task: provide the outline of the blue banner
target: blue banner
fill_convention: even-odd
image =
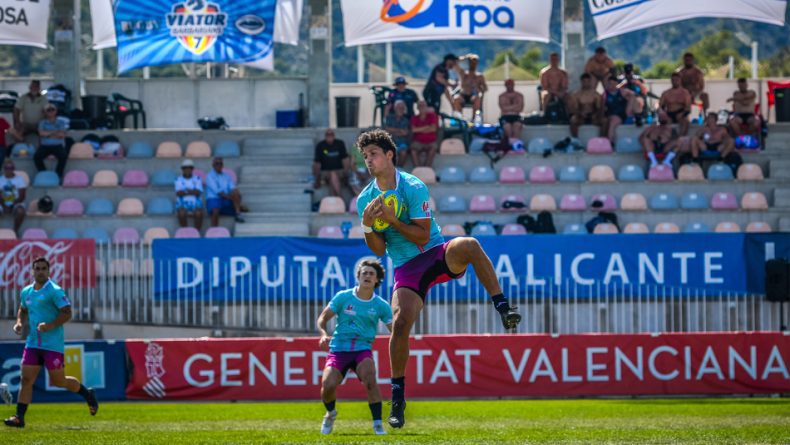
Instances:
[[[618,235],[596,236],[535,235],[480,238],[480,242],[491,259],[504,289],[509,296],[522,298],[549,296],[567,297],[628,296],[640,297],[686,295],[715,296],[724,293],[764,293],[764,260],[774,257],[790,257],[790,234],[678,234],[674,235]],[[219,240],[201,239],[155,239],[153,247],[156,297],[160,299],[197,299],[219,301],[265,300],[270,301],[327,301],[338,291],[355,285],[353,270],[358,260],[372,254],[362,240],[333,240],[310,238],[236,238]],[[466,300],[488,298],[470,267],[464,278],[435,287],[430,298]],[[388,299],[392,282],[392,264],[387,262],[387,282],[379,292]]]
[[[115,0],[113,8],[118,48],[119,72],[122,73],[139,67],[178,63],[201,62],[243,63],[262,59],[272,51],[276,0],[259,0],[254,2],[223,0]]]
[[[84,385],[95,389],[99,401],[124,400],[127,382],[126,353],[124,341],[82,341],[80,342],[66,342],[64,357],[66,375],[76,377]],[[0,382],[6,383],[16,400],[21,380],[21,362],[24,342],[0,342]],[[46,371],[43,366],[34,385],[33,402],[71,402],[84,401],[80,395],[50,385]]]

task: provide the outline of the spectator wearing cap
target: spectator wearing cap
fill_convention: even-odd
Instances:
[[[48,103],[47,97],[41,94],[41,86],[39,80],[32,80],[29,85],[29,92],[20,97],[15,104],[13,112],[13,121],[16,139],[21,142],[24,137],[31,134],[36,134],[39,128],[39,124],[45,117],[45,108]]]
[[[345,172],[351,171],[351,163],[344,143],[341,139],[336,139],[334,130],[328,128],[325,132],[325,138],[317,143],[315,149],[312,170],[314,178],[314,189],[319,189],[324,181],[330,188],[330,192],[332,196],[341,196],[341,186],[342,182],[345,178]]]
[[[225,215],[234,216],[236,222],[242,223],[246,221],[239,215],[242,211],[241,196],[238,189],[229,175],[223,171],[224,163],[222,157],[214,157],[212,164],[212,169],[208,174],[206,180],[206,207],[211,219],[211,224],[214,228],[219,225],[219,218],[220,214]]]
[[[436,113],[440,113],[440,109],[442,94],[446,97],[449,103],[452,104],[452,98],[450,90],[455,88],[456,84],[450,80],[450,70],[454,69],[460,78],[460,76],[457,56],[451,53],[445,55],[443,61],[434,67],[423,91],[423,97],[426,102]]]
[[[203,217],[203,206],[200,198],[203,192],[203,188],[201,179],[193,174],[194,168],[194,164],[192,160],[186,158],[181,164],[182,175],[175,180],[176,206],[178,220],[180,227],[187,227],[187,216],[191,214],[194,216],[194,225],[197,230],[201,230]]]
[[[2,209],[0,215],[13,215],[14,221],[14,231],[17,233],[25,218],[25,207],[24,203],[26,196],[26,184],[23,178],[16,174],[14,162],[10,158],[3,161],[3,171],[0,177],[0,194]]]
[[[407,119],[414,115],[414,106],[418,99],[417,93],[414,90],[407,88],[408,83],[405,78],[401,76],[396,78],[393,85],[395,88],[388,93],[387,99],[387,103],[385,107],[385,117],[389,115],[394,110],[394,106],[397,101],[403,101],[406,106],[406,113]]]
[[[53,105],[48,103],[44,108],[45,118],[38,123],[38,132],[40,139],[40,144],[34,155],[34,162],[38,171],[44,171],[46,168],[43,161],[50,155],[54,155],[57,159],[56,172],[62,180],[68,156],[68,152],[65,145],[66,133],[69,128],[69,120],[63,117],[57,117],[57,108]]]

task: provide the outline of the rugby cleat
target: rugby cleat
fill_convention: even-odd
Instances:
[[[337,412],[338,411],[334,410],[326,413],[323,419],[321,427],[321,434],[327,435],[331,433],[333,429],[334,422],[337,416]]]
[[[89,409],[91,415],[94,416],[98,413],[99,406],[98,402],[96,398],[95,391],[93,388],[88,388],[88,396],[86,399]]]
[[[396,428],[402,428],[405,424],[405,413],[406,403],[404,399],[399,401],[393,401],[391,404],[391,409],[390,414],[388,418],[388,422],[391,427]]]
[[[376,436],[377,435],[387,435],[387,433],[383,427],[383,425],[379,420],[377,424],[374,422],[373,426],[373,430]]]
[[[26,425],[25,424],[24,420],[21,419],[15,415],[8,418],[4,420],[4,425],[11,427],[22,428]]]
[[[500,312],[503,327],[507,330],[515,329],[521,321],[522,319],[521,315],[516,311],[516,307],[509,307],[506,311]]]

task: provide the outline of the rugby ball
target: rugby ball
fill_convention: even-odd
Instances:
[[[396,191],[392,190],[388,190],[381,195],[383,198],[384,204],[390,207],[394,208],[395,214],[397,218],[400,218],[402,211],[402,207],[400,199]],[[376,232],[381,232],[389,228],[390,224],[379,218],[377,218],[374,223],[373,228]]]

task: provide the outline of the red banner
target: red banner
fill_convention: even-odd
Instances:
[[[32,241],[10,240],[0,240],[0,288],[22,288],[33,282],[31,262],[35,257],[44,256],[50,263],[50,278],[64,289],[96,287],[95,260],[95,241],[91,239],[70,239],[68,240],[38,240]]]
[[[576,335],[424,336],[411,339],[411,356],[407,371],[407,397],[452,397],[638,395],[759,393],[790,393],[790,336],[776,333],[704,333],[700,334]],[[318,338],[262,338],[258,339],[128,340],[126,344],[133,368],[126,396],[137,399],[256,400],[317,399],[326,353],[317,349]],[[386,337],[379,337],[373,345],[382,392],[388,396],[389,362]],[[364,398],[365,391],[352,375],[339,390],[340,398]]]

